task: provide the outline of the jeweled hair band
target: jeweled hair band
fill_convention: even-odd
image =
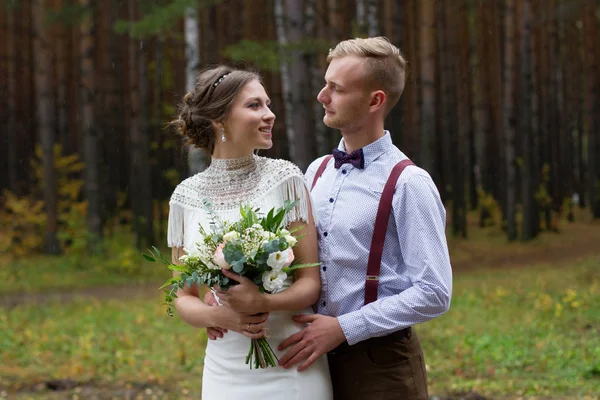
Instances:
[[[223,75],[214,83],[213,87],[214,85],[215,89],[225,78],[226,77],[230,74],[228,73]]]

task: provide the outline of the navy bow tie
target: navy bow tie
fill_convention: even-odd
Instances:
[[[356,150],[349,154],[345,152],[338,149],[334,149],[333,152],[334,161],[335,161],[334,165],[336,169],[339,169],[342,165],[346,163],[350,163],[356,167],[360,169],[364,169],[364,157],[362,148],[357,150]]]

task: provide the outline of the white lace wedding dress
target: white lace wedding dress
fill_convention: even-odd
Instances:
[[[284,225],[294,221],[308,221],[308,191],[301,172],[295,165],[283,160],[275,160],[252,155],[239,159],[227,160],[213,159],[210,168],[187,179],[177,186],[171,198],[168,229],[168,246],[191,248],[200,238],[198,228],[200,223],[208,232],[210,220],[202,205],[203,199],[209,199],[221,220],[234,221],[239,219],[239,205],[246,202],[265,212],[275,207],[281,207],[285,200],[300,200],[296,207],[287,215]],[[202,400],[269,399],[299,400],[303,399],[320,400],[333,399],[326,356],[321,357],[306,371],[298,372],[297,367],[286,369],[279,367],[263,369],[251,369],[245,363],[251,339],[230,330],[223,338],[207,342],[202,383]],[[268,341],[279,358],[284,354],[276,350],[278,344],[292,334],[299,331],[304,325],[293,322],[292,315],[299,313],[313,313],[311,308],[292,312],[271,312],[267,324],[271,334]],[[288,285],[293,282],[288,278]]]

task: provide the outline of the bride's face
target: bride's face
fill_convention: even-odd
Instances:
[[[256,149],[268,149],[272,147],[272,128],[276,117],[269,107],[271,102],[267,95],[265,90],[261,83],[256,80],[253,80],[246,84],[234,101],[232,105],[228,116],[224,121],[226,141],[224,146],[235,146],[243,152],[250,152]],[[216,140],[220,141],[220,135],[218,135]]]

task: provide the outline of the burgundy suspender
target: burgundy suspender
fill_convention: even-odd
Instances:
[[[410,165],[415,165],[411,160],[406,159],[395,165],[386,183],[380,200],[376,217],[368,261],[365,285],[365,296],[364,305],[368,304],[377,300],[378,294],[378,282],[380,271],[383,248],[392,206],[392,202],[396,184],[399,177],[405,168]],[[323,161],[315,174],[311,188],[311,191],[326,168],[329,161],[333,156],[329,155]]]
[[[396,183],[400,175],[407,166],[415,164],[411,160],[405,159],[397,164],[393,169],[386,183],[379,203],[368,261],[365,288],[365,305],[377,300],[378,294],[378,283],[384,242],[392,206],[393,195],[395,190]]]
[[[333,156],[334,155],[328,155],[322,162],[317,171],[315,174],[311,188],[311,192],[312,190],[316,184],[316,183],[326,168],[329,161]]]

